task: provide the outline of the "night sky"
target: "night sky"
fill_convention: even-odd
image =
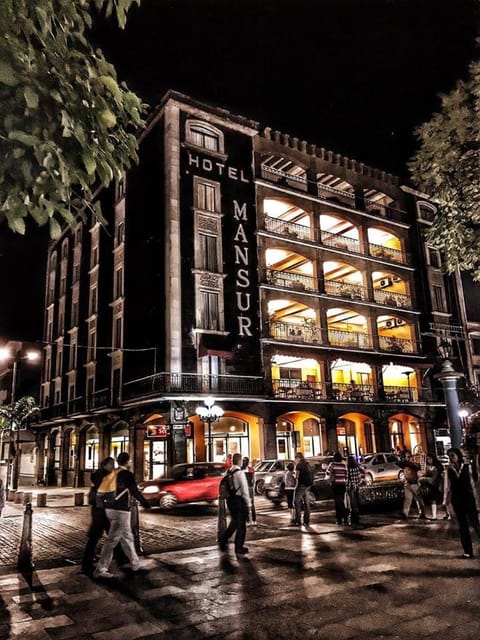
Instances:
[[[121,33],[110,21],[97,28],[92,37],[117,68],[120,77],[147,102],[154,104],[167,89],[174,89],[248,117],[270,127],[394,173],[406,174],[406,162],[415,150],[414,127],[429,118],[439,105],[438,94],[452,89],[457,79],[466,76],[469,61],[480,54],[475,41],[478,30],[478,0],[142,0],[142,5],[131,9],[127,29]],[[4,228],[0,228],[0,272],[2,293],[0,305],[0,338],[40,339],[42,334],[44,260],[46,253],[45,235],[32,225],[27,239],[16,238]]]

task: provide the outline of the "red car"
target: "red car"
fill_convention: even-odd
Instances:
[[[162,509],[167,510],[179,504],[204,501],[211,502],[216,500],[219,495],[219,485],[222,477],[225,472],[225,466],[221,463],[206,463],[187,463],[174,465],[171,470],[171,477],[141,482],[139,487],[145,499],[153,506],[158,506]]]

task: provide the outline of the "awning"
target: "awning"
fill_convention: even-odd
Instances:
[[[233,354],[229,344],[229,336],[223,336],[208,334],[202,334],[198,350],[199,356],[214,356],[227,359],[232,358]]]

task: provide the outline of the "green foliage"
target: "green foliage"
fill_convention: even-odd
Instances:
[[[76,0],[72,2],[61,0],[0,0],[0,137],[2,152],[0,156],[0,223],[6,221],[13,231],[25,234],[25,220],[29,215],[40,225],[49,224],[51,237],[57,237],[65,223],[72,224],[90,208],[93,194],[99,186],[108,184],[137,160],[137,133],[143,122],[144,105],[124,84],[118,82],[114,67],[106,61],[101,51],[93,49],[85,36],[92,23],[91,10],[101,11],[108,17],[114,12],[120,25],[124,27],[129,6],[141,0]]]
[[[0,406],[0,433],[6,431],[14,430],[20,427],[21,424],[24,423],[27,418],[39,409],[34,398],[30,396],[24,396],[11,405]]]
[[[416,134],[420,142],[419,150],[409,165],[416,184],[429,195],[438,206],[438,213],[433,225],[427,234],[427,240],[434,246],[441,250],[444,256],[446,271],[450,273],[457,269],[470,271],[475,280],[480,280],[480,118],[480,62],[471,65],[469,79],[464,82],[458,82],[456,87],[450,94],[441,96],[441,110],[417,129]]]

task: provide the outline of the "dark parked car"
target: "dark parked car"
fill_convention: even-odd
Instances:
[[[328,466],[333,459],[333,456],[316,456],[307,458],[308,463],[313,467],[314,475],[314,481],[310,491],[312,504],[315,500],[328,499],[332,497],[331,485],[327,471]],[[270,478],[265,478],[265,497],[279,505],[282,501],[286,501],[282,485],[284,476],[284,471],[277,471],[272,473]]]
[[[141,482],[139,487],[145,499],[153,506],[158,506],[163,509],[168,510],[179,504],[204,501],[213,502],[218,498],[220,482],[225,471],[225,466],[221,463],[185,463],[172,466],[170,477]]]
[[[273,459],[269,460],[258,461],[254,467],[255,473],[255,493],[261,496],[264,492],[265,483],[270,483],[271,479],[278,473],[283,475],[289,462],[293,462],[293,460],[288,460]]]

